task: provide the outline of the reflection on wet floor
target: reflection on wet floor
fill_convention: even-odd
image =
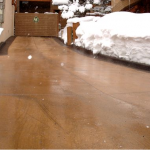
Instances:
[[[150,122],[149,118],[150,110],[150,73],[103,61],[95,59],[76,53],[69,48],[61,45],[54,38],[30,37],[17,37],[8,49],[8,55],[1,55],[0,58],[0,129],[0,149],[58,149],[79,149],[105,149],[109,148],[122,149],[138,148],[142,149],[146,148],[150,148]]]

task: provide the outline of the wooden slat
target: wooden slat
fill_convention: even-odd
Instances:
[[[18,36],[28,35],[33,36],[58,36],[58,14],[39,14],[27,13],[29,14],[22,13],[19,13],[15,14],[15,35]],[[35,23],[33,20],[36,15],[39,19],[39,20],[40,21]]]
[[[76,29],[78,28],[79,24],[80,23],[73,23],[73,42],[76,41],[74,40],[78,38],[76,34]]]
[[[72,41],[72,27],[67,27],[67,45],[71,45]]]

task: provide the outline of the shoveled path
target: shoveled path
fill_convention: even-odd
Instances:
[[[99,60],[82,55],[75,52],[65,46],[61,45],[53,38],[31,37],[17,37],[8,49],[8,55],[1,55],[0,58],[0,149],[7,149],[74,149],[108,149],[125,149],[150,148],[150,73],[145,71],[138,70],[115,64],[101,60]],[[28,55],[32,55],[32,59],[28,59]]]

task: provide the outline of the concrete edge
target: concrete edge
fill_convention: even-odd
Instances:
[[[8,55],[8,51],[9,47],[15,39],[17,37],[14,36],[12,36],[8,38],[5,42],[1,42],[0,47],[0,55]]]
[[[3,48],[6,43],[7,42],[1,42],[0,45],[0,50]]]
[[[150,65],[142,64],[134,62],[129,61],[114,57],[110,56],[108,56],[100,54],[93,54],[92,51],[88,50],[87,49],[75,46],[74,44],[70,46],[68,46],[64,44],[62,39],[58,37],[55,38],[56,42],[57,42],[62,45],[62,46],[67,47],[76,52],[80,54],[85,55],[89,57],[93,57],[91,58],[102,60],[116,64],[121,65],[132,68],[145,71],[150,72]]]

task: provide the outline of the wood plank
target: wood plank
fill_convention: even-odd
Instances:
[[[15,34],[18,36],[27,35],[29,34],[31,36],[58,36],[58,14],[39,14],[27,13],[29,14],[21,13],[17,13],[15,16]],[[38,17],[39,21],[38,22],[34,22],[34,17]]]

